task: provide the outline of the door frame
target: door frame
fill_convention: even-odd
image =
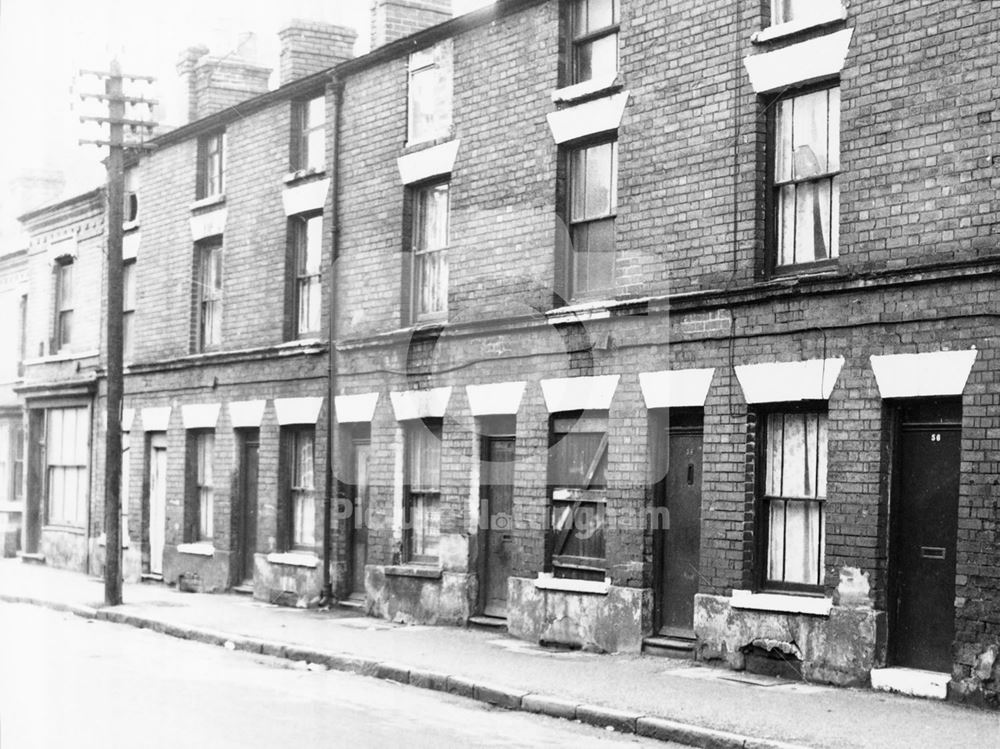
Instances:
[[[902,533],[900,513],[902,473],[902,436],[904,423],[914,425],[924,424],[936,426],[940,429],[959,430],[959,488],[961,484],[961,441],[963,406],[961,396],[940,398],[930,397],[892,400],[888,404],[888,443],[890,450],[887,463],[889,472],[887,484],[889,491],[887,506],[888,514],[886,568],[886,640],[885,657],[888,665],[896,665],[895,635],[897,631],[899,618],[898,548],[902,545],[900,537]],[[909,422],[904,420],[904,411],[913,408],[937,409],[945,413],[954,408],[956,418],[941,421]],[[960,491],[956,501],[956,513],[959,508],[961,498]],[[957,542],[955,552],[957,567]],[[952,603],[953,617],[956,612]]]
[[[669,455],[669,441],[672,434],[698,435],[702,436],[702,484],[704,479],[704,408],[651,409],[649,417],[649,444],[650,456],[648,461],[653,507],[658,510],[667,508],[667,466]],[[668,527],[661,530],[652,529],[653,568],[652,573],[653,595],[653,631],[658,634],[664,625],[664,599],[663,594],[665,559]],[[699,498],[703,497],[703,488],[699,485]]]
[[[347,543],[346,564],[346,577],[345,582],[348,596],[368,595],[364,587],[359,591],[355,589],[355,578],[357,573],[355,555],[355,546],[357,538],[357,498],[358,494],[357,457],[357,448],[359,444],[369,446],[369,461],[371,457],[371,430],[369,422],[354,425],[347,430],[346,441],[348,448],[349,479],[347,496],[351,506],[351,515],[346,519],[347,525],[345,530]],[[369,502],[371,497],[371,466],[369,462],[368,474]],[[366,540],[366,567],[368,555],[367,551],[369,546]],[[366,507],[363,511],[367,512],[371,508]]]
[[[478,581],[475,611],[477,615],[484,615],[487,607],[488,586],[489,542],[492,529],[489,521],[490,511],[490,497],[484,482],[483,469],[491,440],[499,438],[508,438],[514,441],[515,459],[515,475],[517,450],[516,416],[501,416],[483,417],[477,420],[479,424],[478,445],[478,454],[479,470],[478,474],[479,518],[479,529],[476,546],[477,558],[475,567]]]
[[[239,586],[253,577],[254,571],[251,561],[249,578],[245,575],[248,552],[251,556],[256,550],[256,538],[258,506],[260,495],[260,472],[259,468],[260,434],[259,428],[237,428],[236,432],[237,454],[237,463],[233,483],[236,511],[231,513],[233,547],[230,574],[230,586]],[[255,445],[258,451],[257,462],[257,493],[256,502],[251,506],[247,501],[246,450],[251,445]],[[251,548],[247,549],[248,543]]]
[[[162,574],[163,568],[162,551],[159,565],[160,571],[154,572],[152,562],[153,558],[152,541],[152,518],[153,496],[152,474],[155,451],[162,449],[165,454],[165,461],[163,481],[166,482],[166,471],[169,465],[167,433],[164,431],[145,432],[144,447],[145,458],[144,462],[142,506],[144,521],[141,528],[143,566],[148,574]],[[166,497],[164,497],[164,526],[162,530],[165,551],[166,543]],[[162,441],[162,448],[155,446]]]

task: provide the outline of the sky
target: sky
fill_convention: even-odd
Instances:
[[[99,79],[79,75],[80,70],[106,70],[111,57],[117,55],[124,72],[156,76],[157,84],[140,92],[169,104],[176,95],[175,63],[181,50],[196,43],[205,43],[214,55],[232,51],[243,32],[255,32],[260,63],[277,69],[277,31],[290,18],[316,19],[355,27],[360,32],[356,53],[367,51],[370,0],[172,0],[168,2],[135,0],[0,0],[0,85],[5,116],[0,117],[0,190],[0,213],[25,210],[5,186],[9,179],[24,169],[62,169],[68,173],[67,196],[89,189],[103,180],[102,151],[92,146],[78,146],[78,139],[102,137],[94,125],[82,125],[78,119],[88,106],[78,97],[80,92],[100,90]],[[489,4],[493,0],[452,0],[455,15]]]

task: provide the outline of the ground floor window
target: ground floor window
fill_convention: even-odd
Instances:
[[[292,428],[287,428],[284,433],[284,440],[286,460],[285,500],[286,514],[286,548],[313,549],[316,542],[315,524],[316,514],[315,440],[315,429],[312,425]]]
[[[769,412],[764,419],[764,446],[761,508],[766,542],[766,563],[763,583],[768,587],[817,587],[823,584],[825,533],[824,504],[827,492],[827,414],[817,411]]]
[[[551,569],[556,577],[603,580],[606,574],[604,527],[606,502],[606,475],[608,439],[606,414],[596,415],[577,413],[554,416],[550,424],[549,477],[551,519],[549,544]]]
[[[46,413],[45,438],[45,467],[47,510],[46,519],[49,524],[83,526],[86,520],[88,489],[88,474],[89,416],[87,407],[51,408]]]
[[[440,530],[441,458],[441,420],[426,420],[409,423],[406,428],[405,463],[406,467],[405,488],[405,543],[408,562],[433,564],[438,562]]]
[[[20,502],[22,498],[24,434],[20,414],[13,418],[0,420],[0,503],[7,502],[16,503]]]
[[[186,514],[185,531],[186,542],[214,541],[214,456],[215,436],[213,431],[194,431],[189,434],[189,487]]]

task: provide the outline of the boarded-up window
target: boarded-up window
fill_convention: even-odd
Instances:
[[[827,492],[827,414],[814,412],[768,413],[765,428],[764,485],[764,515],[766,519],[767,541],[766,584],[817,586],[823,583],[825,534],[824,502]]]
[[[452,120],[453,69],[452,64],[453,46],[451,40],[445,40],[433,46],[410,55],[408,67],[408,142],[412,144],[447,136],[451,130]]]
[[[564,415],[552,418],[549,457],[549,477],[551,508],[551,568],[556,577],[603,580],[606,573],[604,538],[604,525],[606,498],[607,434],[607,416]]]

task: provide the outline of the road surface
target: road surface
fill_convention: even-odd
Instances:
[[[600,747],[604,749],[671,746],[660,742],[612,733],[568,721],[495,709],[470,700],[346,673],[308,670],[302,665],[177,639],[121,625],[92,621],[31,606],[0,603],[0,749],[96,749],[261,748],[356,747]]]

